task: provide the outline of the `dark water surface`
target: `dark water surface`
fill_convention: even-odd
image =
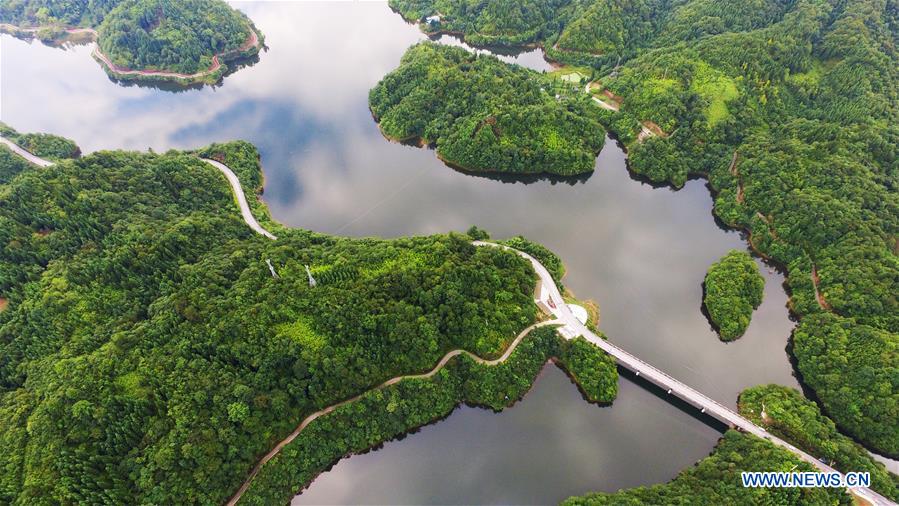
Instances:
[[[266,175],[265,199],[277,219],[289,225],[342,235],[391,237],[462,230],[475,223],[498,238],[523,234],[559,252],[569,269],[565,283],[580,297],[596,299],[602,309],[601,329],[624,348],[727,405],[733,406],[740,389],[765,382],[797,386],[785,349],[790,328],[781,275],[760,264],[767,280],[765,299],[745,336],[731,344],[721,344],[701,312],[701,283],[707,267],[730,249],[747,247],[739,234],[718,229],[711,215],[712,200],[703,182],[691,181],[683,190],[654,189],[629,177],[622,152],[610,141],[599,157],[595,174],[579,182],[510,182],[458,173],[439,162],[432,151],[388,142],[382,138],[367,109],[367,91],[398,63],[407,46],[426,38],[380,2],[261,2],[236,4],[253,18],[270,48],[255,65],[228,76],[220,87],[174,92],[111,83],[85,46],[61,50],[0,36],[0,119],[21,131],[45,131],[74,138],[86,152],[108,148],[165,150],[198,147],[218,140],[245,139],[259,147]],[[561,374],[548,370],[521,404],[499,415],[464,407],[447,420],[373,453],[347,459],[317,480],[301,498],[303,503],[434,503],[549,502],[591,489],[605,490],[664,481],[710,451],[719,433],[623,378],[620,397],[610,409],[587,405]],[[549,68],[538,50],[505,58],[540,70]],[[444,36],[440,42],[460,43]]]

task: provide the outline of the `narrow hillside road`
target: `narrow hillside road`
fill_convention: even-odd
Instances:
[[[538,301],[542,307],[549,308],[557,320],[564,322],[565,326],[559,329],[559,334],[568,339],[582,336],[614,357],[620,365],[667,391],[668,395],[674,395],[705,413],[728,425],[767,440],[791,452],[802,460],[816,467],[820,472],[837,473],[840,472],[791,444],[775,436],[728,408],[600,337],[578,321],[567,305],[547,269],[537,260],[528,254],[500,244],[475,240],[474,245],[485,247],[497,247],[513,251],[530,261],[540,280],[543,289],[536,291],[546,299]],[[849,489],[852,493],[870,502],[876,506],[897,506],[894,502],[868,488],[857,487]]]
[[[237,49],[216,54],[212,58],[212,63],[207,69],[190,74],[161,70],[138,70],[120,66],[114,63],[100,50],[98,32],[90,28],[65,28],[65,32],[71,34],[80,34],[87,33],[93,35],[94,43],[92,55],[104,65],[111,74],[122,76],[135,76],[156,77],[166,79],[196,80],[212,74],[220,69],[222,65],[220,59],[229,54],[242,53],[259,45],[259,39],[256,30],[248,25],[250,33],[245,42]],[[14,35],[18,33],[30,33],[35,34],[44,28],[51,29],[55,27],[35,27],[25,28],[3,23],[0,27],[0,31]]]
[[[219,53],[213,56],[211,65],[206,69],[195,73],[189,74],[159,70],[137,70],[117,65],[110,60],[100,49],[96,42],[92,55],[103,63],[110,72],[116,75],[127,76],[136,75],[150,77],[181,79],[190,80],[199,79],[214,73],[222,66],[220,58],[224,56],[227,52]],[[258,45],[258,34],[250,27],[250,34],[246,42],[235,51],[229,52],[243,52]]]
[[[10,148],[14,152],[31,163],[43,167],[48,167],[53,165],[55,163],[36,156],[4,137],[0,137],[0,142]]]
[[[464,353],[480,364],[495,365],[504,362],[528,333],[536,327],[548,325],[562,325],[557,331],[568,340],[581,336],[614,357],[618,364],[660,387],[707,414],[728,425],[767,440],[791,452],[802,460],[814,466],[821,472],[843,474],[791,444],[777,437],[726,407],[597,335],[578,321],[564,300],[557,286],[546,268],[531,255],[507,246],[483,241],[473,241],[476,246],[501,248],[512,251],[531,262],[532,266],[539,278],[536,303],[551,312],[555,319],[534,324],[521,332],[498,359],[490,360],[483,359],[465,350],[454,350],[447,353],[432,370],[424,374],[399,376],[386,381],[371,390],[384,388],[406,379],[431,377],[442,369],[451,358]],[[313,420],[361,397],[363,393],[308,415],[289,436],[280,442],[257,463],[246,480],[228,502],[228,506],[236,504],[261,468],[295,438]],[[251,213],[238,178],[230,168],[214,160],[202,159],[223,173],[226,177],[238,202],[243,220],[256,232],[274,240],[275,236],[260,226]],[[854,487],[849,491],[876,506],[899,506],[894,502],[867,487]],[[5,138],[0,137],[0,141],[26,160],[42,167],[50,167],[53,162],[37,157]]]
[[[236,174],[228,167],[220,162],[210,159],[202,158],[200,159],[216,168],[225,175],[231,187],[238,204],[240,211],[242,217],[249,227],[259,234],[273,240],[277,240],[277,237],[262,227],[254,217],[248,204],[244,191]]]
[[[816,265],[812,264],[811,280],[813,285],[815,297],[818,304],[821,309],[832,312],[833,310],[829,303],[826,300],[824,296],[819,289],[820,277],[819,277]]]
[[[238,205],[242,217],[246,224],[257,233],[273,240],[278,239],[275,235],[268,231],[260,225],[253,215],[238,177],[229,167],[215,160],[200,158],[204,161],[219,170],[226,178],[231,188]],[[54,162],[38,157],[27,151],[5,137],[0,137],[0,142],[8,147],[14,152],[29,162],[44,168],[54,165]]]
[[[245,481],[237,491],[226,504],[232,506],[238,502],[262,467],[274,457],[285,447],[289,444],[312,422],[319,417],[326,415],[343,406],[358,400],[370,392],[388,387],[406,379],[426,379],[435,375],[453,358],[460,355],[467,355],[476,362],[483,365],[492,366],[505,362],[524,338],[535,328],[550,325],[559,325],[564,322],[554,320],[537,323],[526,328],[514,339],[499,358],[491,360],[484,359],[466,350],[457,349],[449,352],[440,359],[434,368],[427,372],[422,374],[405,375],[392,378],[358,395],[335,404],[313,413],[304,418],[293,432],[273,447],[254,467]]]

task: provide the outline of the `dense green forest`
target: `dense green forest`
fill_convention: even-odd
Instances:
[[[899,456],[899,214],[899,51],[898,8],[895,0],[861,0],[847,3],[824,0],[717,2],[710,0],[652,1],[574,0],[557,4],[536,41],[541,42],[552,59],[592,66],[598,75],[597,97],[621,105],[618,113],[599,108],[602,122],[628,148],[630,169],[651,181],[681,187],[690,176],[706,176],[715,195],[715,214],[728,225],[748,231],[751,244],[758,253],[787,268],[791,310],[801,319],[792,344],[803,381],[814,390],[827,415],[842,429],[882,453]],[[480,30],[493,15],[487,6],[505,2],[396,1],[391,4],[410,18],[441,12],[441,23],[457,30]],[[513,28],[520,34],[532,34],[534,25],[523,21]],[[638,136],[643,126],[655,134]]]
[[[835,468],[843,472],[870,472],[872,481],[871,488],[895,501],[899,501],[899,476],[889,473],[882,463],[874,461],[864,448],[838,432],[833,422],[822,414],[815,403],[804,398],[800,392],[794,389],[778,385],[763,385],[744,390],[740,395],[738,404],[740,414],[776,435],[808,452],[815,457],[824,459]]]
[[[710,455],[665,484],[626,489],[613,493],[594,493],[579,497],[572,497],[562,502],[562,506],[641,505],[811,505],[831,506],[836,504],[849,505],[853,502],[845,489],[825,488],[743,488],[739,473],[749,471],[814,471],[814,467],[785,450],[757,437],[729,429]]]
[[[492,366],[479,364],[466,355],[457,356],[437,374],[427,379],[407,379],[389,387],[367,393],[359,400],[345,405],[313,422],[263,468],[251,484],[242,500],[248,504],[263,505],[288,503],[298,484],[307,484],[320,472],[345,455],[366,450],[412,429],[446,417],[461,403],[480,406],[498,411],[515,403],[529,390],[538,373],[550,358],[571,356],[571,348],[577,341],[564,341],[550,326],[532,330],[504,363]],[[597,401],[611,402],[617,394],[617,372],[612,358],[593,345],[582,340],[590,348],[577,346],[581,353],[579,360],[569,360],[563,367],[572,378],[587,378],[607,384],[598,394]],[[579,384],[582,392],[593,391],[592,386]]]
[[[709,318],[722,340],[730,341],[741,337],[749,325],[753,311],[762,303],[765,281],[756,264],[748,253],[736,250],[731,250],[709,268],[704,281],[704,294],[703,303],[708,313]]]
[[[781,0],[752,0],[741,2],[723,2],[712,0],[489,0],[389,0],[389,5],[407,20],[420,23],[421,29],[428,33],[448,32],[461,35],[467,43],[479,46],[509,46],[542,45],[550,59],[567,63],[598,66],[613,65],[636,55],[642,50],[728,32],[740,32],[764,27],[780,19],[794,2]]]
[[[78,158],[81,154],[80,149],[75,142],[69,139],[51,134],[35,133],[22,134],[0,121],[0,136],[10,140],[29,152],[39,157],[55,161],[70,158]],[[11,167],[18,166],[19,162],[9,162],[4,165],[7,170]]]
[[[13,179],[16,175],[25,170],[31,168],[31,165],[21,157],[14,153],[5,145],[0,145],[0,184],[4,184]]]
[[[463,348],[485,357],[494,357],[536,317],[532,296],[536,277],[528,262],[511,251],[473,246],[468,236],[455,234],[391,240],[341,238],[279,227],[275,242],[254,234],[241,219],[228,185],[220,173],[191,153],[171,151],[162,155],[104,150],[41,169],[19,166],[0,149],[0,173],[12,178],[0,187],[0,295],[8,304],[0,318],[0,502],[17,504],[50,503],[88,503],[221,504],[243,481],[253,464],[307,414],[361,392],[393,376],[428,370],[448,349]],[[261,182],[258,154],[246,143],[213,146],[201,153],[224,160],[240,176],[250,196]],[[470,402],[492,406],[516,385],[497,378],[486,387],[473,382],[465,394]],[[284,495],[305,484],[295,480],[277,492]],[[304,266],[309,265],[318,283],[310,288]],[[321,441],[323,453],[339,442]],[[271,275],[265,260],[270,259],[278,277]]]
[[[258,47],[242,47],[255,29],[245,16],[221,0],[70,0],[64,2],[47,0],[8,0],[0,4],[0,22],[23,26],[51,26],[55,25],[94,28],[98,33],[100,47],[113,63],[125,68],[145,70],[158,69],[189,74],[208,69],[215,54],[226,53],[232,57],[247,55],[258,51]]]
[[[593,171],[596,155],[603,146],[605,132],[598,120],[599,113],[586,96],[557,98],[550,92],[550,79],[522,67],[506,65],[492,56],[473,54],[463,49],[426,42],[411,47],[403,57],[399,68],[387,75],[370,93],[370,107],[384,134],[396,140],[421,139],[424,143],[435,144],[438,156],[450,164],[471,171],[490,171],[516,174],[541,173],[571,175]]]
[[[616,361],[610,356],[603,352],[595,345],[580,336],[572,340],[563,342],[558,353],[557,363],[565,369],[588,401],[601,404],[609,404],[617,397],[618,389]]]
[[[613,94],[622,98],[620,113],[604,111],[605,123],[628,146],[631,169],[650,179],[680,187],[690,175],[705,175],[715,192],[715,214],[730,226],[748,230],[753,248],[788,268],[792,310],[802,318],[792,343],[800,372],[837,425],[880,452],[899,456],[899,278],[899,194],[896,189],[899,172],[899,54],[896,49],[896,4],[871,0],[834,4],[821,0],[801,0],[790,5],[785,14],[762,16],[773,22],[752,30],[706,35],[689,42],[675,42],[643,52],[600,81]],[[652,121],[669,135],[636,140],[638,121]]]

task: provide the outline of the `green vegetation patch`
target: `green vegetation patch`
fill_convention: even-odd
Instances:
[[[0,121],[0,136],[8,139],[27,151],[36,156],[54,161],[59,161],[64,159],[77,158],[81,156],[81,150],[74,141],[57,135],[38,133],[30,133],[22,134]],[[7,162],[4,166],[8,167],[17,165],[16,162]]]
[[[462,49],[429,43],[421,43],[409,49],[402,59],[400,67],[386,76],[370,93],[369,101],[371,109],[386,136],[399,140],[419,139],[436,144],[438,156],[449,163],[469,171],[499,172],[515,174],[542,173],[573,175],[593,171],[596,155],[603,146],[605,132],[599,123],[596,109],[582,93],[561,97],[550,92],[548,81],[539,74],[518,66],[509,66],[492,56],[476,55]]]
[[[0,145],[0,185],[4,184],[13,179],[19,173],[33,168],[33,166],[11,150],[5,145]]]
[[[572,340],[563,342],[558,357],[559,362],[578,386],[585,397],[591,402],[603,404],[609,404],[617,397],[618,389],[618,377],[615,359],[581,336]]]
[[[734,80],[719,72],[715,71],[706,65],[701,65],[696,68],[697,72],[691,83],[692,90],[708,103],[705,110],[706,119],[709,127],[713,127],[729,115],[727,102],[738,97],[739,92]]]
[[[833,422],[822,414],[815,403],[808,400],[797,390],[779,385],[765,385],[746,389],[740,395],[738,404],[740,414],[774,434],[799,447],[816,457],[823,459],[842,472],[871,472],[871,488],[895,501],[899,499],[899,477],[888,472],[883,464],[874,460],[864,448],[839,432]]]
[[[601,121],[628,146],[630,170],[652,181],[682,187],[690,176],[707,176],[715,196],[715,214],[727,224],[748,231],[755,249],[788,268],[792,310],[803,320],[795,336],[793,351],[806,381],[840,429],[882,453],[899,457],[899,392],[894,383],[899,342],[899,263],[896,256],[899,227],[899,194],[895,190],[895,161],[899,156],[899,131],[896,120],[899,110],[899,56],[889,35],[894,22],[879,3],[868,0],[838,4],[817,0],[783,3],[755,1],[737,4],[692,0],[670,13],[661,34],[602,83],[624,99],[620,113],[604,112]],[[633,125],[643,120],[655,121],[670,136],[636,141]],[[715,13],[706,22],[677,25],[677,19],[703,20],[699,12]],[[677,86],[656,87],[659,78],[677,80]],[[757,9],[755,13],[742,19],[738,13]]]
[[[358,400],[340,407],[328,415],[318,418],[304,429],[297,438],[266,464],[252,482],[242,500],[251,505],[278,504],[288,502],[295,491],[309,484],[318,474],[346,455],[364,451],[421,426],[444,418],[462,403],[480,406],[499,411],[519,401],[531,387],[537,375],[551,357],[561,357],[569,345],[550,326],[531,330],[506,361],[496,365],[479,364],[467,355],[456,356],[441,371],[429,378],[406,379],[384,389],[367,392]],[[617,370],[613,366],[594,369],[590,372],[603,378],[591,380],[617,385]],[[592,344],[586,343],[593,350],[583,349],[584,354],[606,362],[612,360]],[[605,389],[602,399],[611,403],[617,390]],[[582,391],[592,387],[580,384]],[[568,373],[574,378],[574,370]]]
[[[819,313],[802,319],[793,336],[793,348],[804,383],[811,387],[822,402],[828,416],[836,422],[840,429],[859,438],[895,458],[899,452],[899,432],[895,427],[899,405],[895,378],[899,375],[899,348],[895,334],[878,328],[826,313]],[[874,424],[873,420],[884,420]]]
[[[428,370],[450,349],[465,349],[485,357],[495,357],[536,318],[533,268],[515,252],[473,246],[469,237],[455,234],[387,240],[342,238],[283,228],[274,242],[253,232],[241,218],[230,187],[220,172],[191,153],[171,151],[164,154],[101,151],[36,171],[6,165],[18,158],[0,148],[0,173],[10,176],[0,187],[0,295],[10,303],[0,316],[0,503],[65,502],[89,503],[222,504],[274,441],[283,439],[308,414],[365,391],[391,377]],[[232,143],[199,152],[230,162],[249,193],[261,180],[257,152],[246,143]],[[310,288],[304,266],[339,265],[354,273]],[[315,441],[327,455],[343,439]],[[280,277],[272,277],[266,261],[270,260]],[[293,484],[278,493],[294,493]]]
[[[550,35],[554,29],[553,25],[557,17],[571,9],[572,0],[494,0],[486,2],[482,1],[432,0],[389,0],[388,5],[409,21],[420,22],[423,30],[432,33],[444,31],[462,34],[466,42],[476,45],[496,45],[515,46],[537,42]],[[425,17],[438,16],[430,22],[425,22]]]
[[[748,253],[736,250],[732,250],[709,268],[704,281],[704,296],[703,303],[707,311],[711,322],[718,332],[721,340],[730,341],[741,337],[749,325],[753,311],[761,304],[764,291],[765,280],[760,273],[756,264]]]
[[[222,60],[258,53],[258,46],[247,45],[254,28],[247,17],[221,0],[126,0],[58,2],[47,2],[43,0],[13,0],[0,6],[0,22],[16,25],[49,27],[38,34],[43,39],[57,39],[64,34],[61,27],[81,27],[97,29],[101,51],[117,66],[137,70],[161,70],[190,74],[205,70],[213,64],[213,55],[222,54]],[[140,79],[140,75],[118,75],[126,79]],[[221,76],[219,71],[212,78]]]
[[[550,274],[560,290],[564,290],[561,281],[565,274],[565,267],[560,257],[544,246],[538,243],[533,242],[522,236],[517,236],[499,242],[502,244],[511,247],[529,254],[540,262],[547,270]]]
[[[729,429],[710,455],[665,484],[638,487],[611,493],[594,493],[579,497],[571,497],[562,502],[563,506],[636,505],[649,504],[729,504],[752,505],[760,504],[783,505],[850,505],[852,501],[845,489],[827,488],[755,488],[742,486],[741,473],[757,471],[810,472],[816,470],[812,465],[801,460],[788,451],[758,437]]]

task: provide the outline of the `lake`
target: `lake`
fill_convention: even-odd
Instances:
[[[143,86],[125,86],[112,82],[91,58],[89,45],[57,49],[0,36],[0,119],[19,130],[56,133],[76,140],[85,152],[109,148],[165,151],[245,138],[259,147],[266,177],[264,198],[275,218],[288,225],[341,235],[390,237],[464,230],[475,224],[499,238],[522,234],[547,246],[562,256],[569,271],[564,283],[581,298],[596,300],[601,308],[601,328],[613,342],[726,405],[735,406],[737,393],[746,387],[768,382],[797,386],[785,347],[791,330],[782,275],[759,262],[766,279],[765,300],[742,339],[722,344],[701,312],[702,282],[707,267],[729,250],[747,248],[739,233],[718,228],[712,216],[712,199],[703,181],[692,181],[679,191],[645,185],[629,176],[623,151],[609,139],[591,176],[574,181],[539,179],[512,181],[462,174],[443,165],[431,150],[388,142],[381,136],[367,106],[367,91],[397,65],[405,49],[426,37],[380,2],[236,2],[265,34],[268,49],[255,64],[226,77],[220,86],[174,92]],[[591,490],[607,490],[665,481],[709,452],[721,433],[623,377],[620,396],[610,408],[586,404],[564,375],[549,366],[522,402],[501,414],[463,407],[443,421],[370,453],[345,459],[297,498],[298,504],[345,503],[546,503]],[[537,50],[502,58],[540,70],[550,68]],[[442,37],[440,42],[459,44],[454,38]]]

